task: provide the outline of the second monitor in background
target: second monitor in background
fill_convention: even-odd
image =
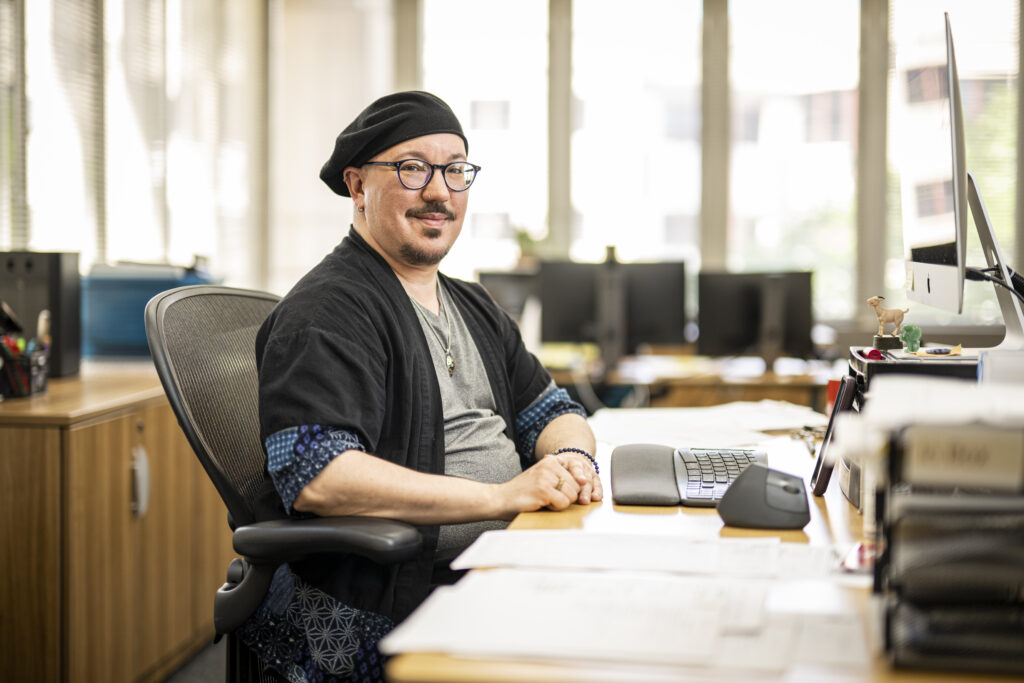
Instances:
[[[626,344],[628,353],[637,353],[647,347],[679,347],[686,344],[685,331],[687,321],[685,309],[685,267],[683,262],[625,263],[626,299]]]
[[[621,346],[621,353],[635,353],[651,346],[682,346],[685,342],[685,262],[586,263],[563,261],[546,261],[541,263],[539,275],[539,293],[542,305],[541,336],[545,342],[597,343]]]
[[[538,297],[538,277],[535,270],[519,270],[517,271],[482,271],[477,274],[480,283],[491,295],[499,306],[515,319],[521,323],[524,306],[529,297]]]
[[[701,271],[698,275],[698,354],[709,356],[759,356],[765,359],[769,371],[775,359],[782,357],[809,358],[814,351],[811,337],[812,317],[812,273],[806,272],[738,273]]]

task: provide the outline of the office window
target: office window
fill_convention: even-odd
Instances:
[[[5,2],[0,8],[6,30],[24,6],[25,40],[4,38],[4,49],[23,50],[3,65],[4,92],[13,104],[4,106],[5,160],[11,167],[0,172],[3,188],[11,207],[1,236],[6,245],[36,250],[78,250],[83,271],[96,262],[127,260],[189,265],[197,254],[205,258],[215,273],[232,280],[255,284],[259,276],[253,254],[263,247],[250,237],[261,202],[248,191],[262,170],[252,162],[261,159],[263,102],[254,95],[263,89],[255,45],[262,49],[262,9],[247,0],[87,0],[51,0],[47,2]],[[18,87],[23,84],[28,116],[18,112]],[[24,54],[24,73],[16,60]]]
[[[103,106],[101,3],[57,0],[51,2],[25,2],[25,88],[28,112],[25,143],[27,224],[26,247],[37,250],[79,250],[85,263],[96,255],[97,236],[101,234],[104,219]]]
[[[699,242],[699,225],[696,216],[691,214],[673,215],[665,215],[664,222],[664,240],[666,244],[677,245],[692,245]]]
[[[945,70],[939,66],[914,69],[908,69],[906,75],[907,87],[907,98],[910,103],[918,103],[948,98],[948,86],[945,76]],[[929,12],[929,17],[922,19],[934,21],[935,12]]]
[[[922,218],[932,216],[951,214],[954,209],[952,182],[939,182],[935,183],[924,183],[914,187],[917,207],[917,215]]]
[[[854,124],[857,118],[857,93],[850,91],[844,92],[825,92],[808,94],[805,99],[807,110],[807,141],[816,143],[841,141],[855,138]]]
[[[24,0],[0,0],[0,108],[3,124],[0,128],[0,248],[23,247],[28,239],[25,187],[25,116],[24,67]]]
[[[515,232],[512,228],[509,215],[505,212],[474,212],[471,227],[471,239],[482,241],[492,241],[515,240]]]
[[[473,101],[471,105],[471,126],[475,129],[507,129],[509,125],[509,115],[510,103],[506,101]]]
[[[572,182],[571,197],[579,221],[572,240],[571,256],[580,260],[602,260],[608,245],[614,246],[621,261],[687,259],[693,266],[699,262],[699,247],[694,232],[676,227],[696,222],[700,212],[701,182],[700,134],[701,4],[698,0],[640,0],[630,3],[626,11],[618,0],[591,0],[573,3],[572,89],[578,109],[571,154]],[[677,240],[680,235],[691,235],[688,241]]]
[[[700,116],[699,103],[694,96],[696,91],[691,91],[688,97],[680,96],[679,100],[669,102],[666,107],[666,137],[672,139],[699,143],[700,137]]]
[[[732,142],[756,143],[758,139],[761,110],[763,104],[760,97],[750,98],[741,93],[737,93],[734,97],[732,119]]]
[[[163,258],[167,237],[167,178],[168,166],[167,145],[168,103],[166,94],[167,36],[164,31],[164,4],[162,0],[109,0],[106,9],[106,37],[111,58],[107,70],[106,114],[109,133],[105,150],[110,188],[118,188],[108,199],[108,222],[101,232],[102,250],[97,256],[99,260],[133,259],[143,261],[155,261]],[[201,202],[204,198],[202,193],[195,199]],[[202,174],[203,169],[196,168],[195,173]]]
[[[814,305],[818,319],[848,318],[853,312],[850,294],[855,278],[856,121],[859,62],[859,2],[842,0],[824,3],[811,0],[783,0],[767,3],[760,0],[730,0],[730,89],[734,114],[731,146],[727,261],[729,268],[740,271],[775,270],[815,270]]]
[[[539,240],[547,233],[548,161],[548,44],[548,4],[546,0],[521,0],[515,3],[480,2],[476,0],[423,0],[423,87],[445,100],[459,117],[469,141],[469,160],[483,167],[472,189],[464,232],[443,265],[445,273],[471,279],[475,271],[514,267],[519,255],[517,232]]]
[[[259,126],[264,117],[261,103],[255,96],[257,79],[262,75],[257,61],[250,58],[252,45],[258,41],[259,20],[256,9],[242,0],[212,3],[201,0],[106,0],[107,81],[106,108],[107,123],[106,154],[108,193],[105,257],[109,260],[165,261],[188,266],[196,256],[207,258],[216,272],[242,282],[256,282],[254,242],[246,231],[254,228],[259,207],[248,192],[253,180],[250,160],[258,157]]]

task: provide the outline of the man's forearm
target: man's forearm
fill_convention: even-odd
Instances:
[[[594,435],[585,418],[578,414],[568,413],[557,417],[548,424],[540,433],[537,439],[534,454],[536,458],[540,458],[561,448],[572,447],[584,450],[594,456],[596,449],[596,443]]]
[[[417,472],[354,449],[338,455],[304,488],[295,501],[294,509],[323,516],[353,515],[386,517],[422,524],[462,522],[498,517],[491,485],[465,479]]]
[[[577,501],[580,491],[576,475],[555,458],[547,458],[507,482],[500,484],[483,483],[458,477],[417,472],[357,450],[349,450],[338,455],[303,489],[295,500],[294,509],[322,516],[370,516],[396,519],[416,524],[446,524],[492,519],[512,520],[519,512],[537,510],[544,507],[560,510]]]

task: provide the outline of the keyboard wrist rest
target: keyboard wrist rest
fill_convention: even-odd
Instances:
[[[622,505],[675,506],[681,503],[676,481],[674,461],[675,449],[669,446],[650,444],[628,444],[619,446],[613,451],[611,459],[611,487],[614,504]]]

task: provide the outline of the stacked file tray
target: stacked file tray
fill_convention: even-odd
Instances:
[[[1024,674],[1024,430],[979,425],[927,426],[906,428],[895,433],[890,444],[886,482],[878,488],[875,510],[880,554],[875,566],[874,591],[883,613],[884,643],[889,659],[898,667]]]

